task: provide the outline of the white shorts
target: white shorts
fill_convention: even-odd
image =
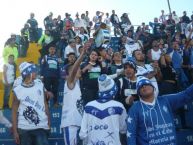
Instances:
[[[78,135],[80,128],[81,127],[73,126],[68,126],[70,127],[65,127],[63,128],[64,136],[64,141],[65,145],[77,145],[78,141]]]

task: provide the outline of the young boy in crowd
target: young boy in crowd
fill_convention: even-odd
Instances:
[[[41,71],[40,73],[41,77],[43,80],[45,87],[48,90],[46,91],[51,91],[53,93],[54,97],[54,107],[58,107],[57,96],[58,98],[58,87],[59,71],[59,60],[57,55],[56,57],[56,49],[54,45],[49,47],[49,54],[44,56],[41,62]]]

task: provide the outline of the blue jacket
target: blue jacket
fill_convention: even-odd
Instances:
[[[141,101],[136,102],[130,109],[128,113],[128,117],[127,124],[128,125],[127,134],[128,145],[164,145],[168,144],[172,145],[176,145],[176,134],[173,116],[173,110],[175,110],[187,103],[193,100],[193,85],[192,85],[184,91],[176,94],[165,95],[157,98],[155,101],[155,105],[150,105],[146,104]]]

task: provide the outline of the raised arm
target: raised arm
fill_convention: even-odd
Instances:
[[[169,100],[169,104],[170,104],[172,109],[175,110],[179,108],[192,101],[193,101],[193,85],[192,85],[185,90],[181,92],[174,94],[162,96],[166,98],[167,98],[168,102]]]
[[[74,64],[72,68],[71,72],[67,81],[68,85],[73,88],[74,87],[76,75],[82,61],[84,57],[84,55],[89,46],[88,47],[88,43],[87,42],[84,46],[82,51],[79,57]]]

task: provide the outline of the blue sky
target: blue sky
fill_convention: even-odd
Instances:
[[[61,14],[63,18],[66,11],[72,14],[72,18],[78,12],[83,13],[87,10],[90,11],[90,14],[92,17],[96,10],[98,10],[111,13],[111,9],[115,9],[117,13],[120,17],[123,12],[129,13],[129,16],[133,24],[141,24],[141,22],[147,22],[151,21],[155,17],[160,15],[160,9],[164,9],[167,14],[168,10],[167,0],[69,0],[71,1],[63,0],[5,0],[0,2],[0,16],[1,20],[0,33],[1,33],[0,38],[0,53],[3,48],[4,43],[11,33],[19,34],[21,29],[26,21],[29,17],[29,12],[34,12],[38,21],[40,26],[44,25],[43,24],[43,18],[51,11],[53,12],[55,18],[59,14]],[[176,11],[178,16],[181,16],[183,11],[186,10],[189,16],[192,14],[193,8],[193,0],[170,0],[171,5],[171,9]]]

